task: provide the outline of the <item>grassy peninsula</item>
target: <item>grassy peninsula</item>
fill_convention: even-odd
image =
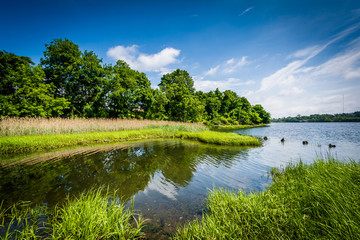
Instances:
[[[186,123],[159,121],[141,120],[126,120],[126,125],[122,125],[122,121],[99,119],[100,124],[94,120],[82,119],[84,120],[74,119],[43,119],[17,119],[13,120],[9,119],[7,121],[12,122],[20,121],[19,125],[7,123],[6,120],[1,121],[0,130],[3,136],[0,139],[0,154],[20,153],[41,151],[61,148],[79,145],[87,145],[99,143],[121,142],[130,140],[154,138],[176,138],[194,140],[206,143],[237,146],[260,146],[261,142],[256,138],[249,136],[240,135],[233,133],[225,133],[210,131],[203,125]]]
[[[344,163],[330,158],[330,160],[316,160],[312,165],[306,165],[301,162],[287,166],[282,172],[275,168],[271,172],[274,182],[265,192],[260,192],[247,194],[241,191],[237,193],[221,189],[210,191],[207,203],[208,212],[201,221],[195,221],[182,228],[178,229],[175,239],[360,239],[360,163],[353,161]]]

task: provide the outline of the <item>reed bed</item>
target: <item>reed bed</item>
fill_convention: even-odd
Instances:
[[[287,166],[283,171],[272,169],[273,183],[265,192],[261,192],[246,194],[241,191],[237,192],[221,189],[215,189],[209,193],[207,204],[208,212],[201,221],[195,221],[184,227],[178,229],[174,239],[360,239],[360,163],[354,161],[346,162],[331,159],[327,160],[317,160],[311,165],[305,165],[301,162]]]
[[[125,208],[124,204],[117,199],[115,194],[110,194],[102,188],[96,189],[94,188],[74,199],[68,198],[65,204],[58,206],[53,210],[43,207],[32,208],[18,204],[7,210],[0,209],[0,229],[4,231],[0,238],[5,240],[10,239],[138,239],[143,235],[142,230],[144,221],[140,215],[134,213],[133,209],[133,205],[129,208]]]
[[[29,118],[5,117],[0,120],[0,136],[16,136],[39,135],[46,135],[69,134],[78,133],[101,132],[107,132],[138,129],[149,128],[165,125],[174,126],[179,126],[179,125],[196,130],[203,130],[207,128],[199,123],[188,123],[169,121],[142,120],[134,119],[114,119],[92,118],[86,119],[76,118],[72,119],[68,118]]]

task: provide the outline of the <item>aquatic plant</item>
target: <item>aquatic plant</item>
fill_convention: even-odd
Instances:
[[[217,189],[210,191],[207,201],[208,212],[201,221],[195,221],[179,229],[173,239],[360,239],[360,163],[354,161],[346,162],[330,159],[328,160],[316,160],[312,165],[306,165],[301,162],[287,166],[283,171],[276,169],[271,170],[274,182],[266,191],[247,194],[241,191],[237,193],[229,190]]]

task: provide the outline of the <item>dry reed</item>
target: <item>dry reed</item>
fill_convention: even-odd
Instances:
[[[100,132],[104,132],[139,129],[155,126],[170,125],[185,125],[190,127],[205,128],[202,124],[196,123],[188,123],[168,121],[143,120],[133,119],[110,119],[96,118],[86,119],[76,118],[72,119],[66,118],[29,118],[5,117],[0,120],[0,136],[14,136],[37,135],[51,135],[62,134],[77,133]]]

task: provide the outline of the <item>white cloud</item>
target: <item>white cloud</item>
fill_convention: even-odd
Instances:
[[[227,74],[228,74],[232,73],[236,71],[240,68],[248,64],[249,62],[245,59],[247,59],[247,56],[243,56],[241,59],[237,60],[233,58],[227,61],[224,67],[223,72]]]
[[[209,69],[209,70],[202,74],[202,77],[206,76],[210,76],[224,74],[230,75],[229,74],[235,73],[241,69],[244,66],[250,63],[251,62],[247,61],[247,56],[244,56],[239,59],[233,58],[232,58],[216,66]]]
[[[118,46],[111,48],[107,51],[107,56],[112,58],[115,60],[123,60],[128,63],[130,67],[140,71],[146,71],[165,72],[167,71],[166,66],[179,61],[177,58],[180,54],[180,50],[172,48],[166,48],[159,52],[154,54],[149,54],[139,53],[137,44],[127,47],[122,46]]]
[[[288,56],[288,58],[301,58],[311,56],[312,53],[316,51],[319,47],[320,46],[312,46],[310,47],[296,51],[296,52]]]
[[[279,93],[279,95],[288,96],[292,95],[292,96],[301,94],[305,91],[304,90],[298,87],[294,86],[293,87],[286,89],[282,89]]]
[[[248,81],[243,81],[237,78],[229,78],[225,81],[218,81],[202,80],[205,78],[201,77],[197,77],[199,78],[194,78],[194,85],[196,90],[200,90],[206,92],[219,88],[220,91],[231,90],[233,90],[240,86],[247,86],[255,84],[255,82],[250,80]]]
[[[250,7],[246,9],[239,15],[241,16],[250,11],[255,7]]]
[[[133,64],[133,63],[135,59],[135,55],[136,55],[138,51],[137,50],[138,46],[136,45],[131,45],[133,46],[126,47],[122,46],[118,46],[111,48],[107,51],[107,56],[108,56],[116,60],[122,60],[128,63],[129,64]]]
[[[284,67],[276,71],[272,74],[262,79],[260,89],[249,94],[249,99],[253,104],[260,103],[271,113],[273,117],[292,116],[299,114],[328,113],[337,113],[342,111],[342,94],[346,94],[348,100],[347,105],[350,111],[357,111],[355,102],[359,100],[360,96],[357,92],[360,87],[359,83],[360,75],[360,46],[353,41],[353,44],[349,45],[346,51],[341,52],[324,62],[307,66],[311,60],[326,49],[330,45],[352,33],[356,28],[352,27],[341,32],[326,43],[320,46],[312,46],[298,51],[288,56],[298,58],[290,62]],[[347,87],[352,85],[354,87]]]
[[[218,70],[220,66],[219,64],[218,66],[217,66],[213,68],[212,68],[203,74],[206,76],[207,75],[214,75]]]
[[[333,58],[322,64],[313,69],[312,76],[327,76],[331,75],[346,78],[344,79],[359,78],[360,76],[360,69],[356,66],[359,62],[360,58],[360,48],[352,49],[346,53]]]

